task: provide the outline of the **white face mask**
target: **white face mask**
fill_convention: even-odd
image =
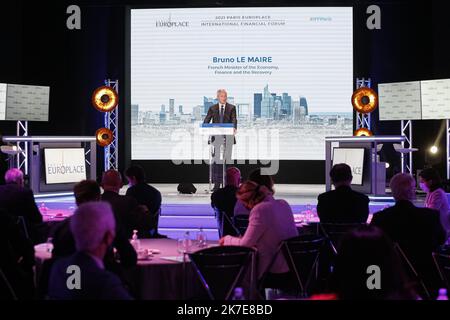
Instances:
[[[429,191],[429,189],[427,185],[423,182],[420,183],[420,187],[424,192],[428,193]]]

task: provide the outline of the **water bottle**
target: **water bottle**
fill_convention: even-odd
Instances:
[[[207,238],[205,231],[204,233],[202,226],[197,234],[197,243],[198,247],[202,248],[207,246],[207,242],[206,244]]]
[[[133,247],[137,253],[140,248],[140,240],[138,238],[138,234],[137,236],[138,231],[137,230],[133,230],[133,233],[132,238],[130,242]]]
[[[438,296],[436,300],[445,301],[449,300],[448,299],[447,290],[448,289],[443,288],[439,289],[439,293]]]
[[[186,231],[184,235],[183,244],[184,248],[186,253],[189,253],[192,245],[191,237],[190,236],[190,232],[188,231]]]
[[[243,289],[241,287],[237,287],[234,289],[234,293],[232,299],[233,300],[245,300]]]

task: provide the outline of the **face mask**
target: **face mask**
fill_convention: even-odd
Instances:
[[[429,188],[428,187],[425,183],[421,182],[420,184],[420,188],[425,192],[427,193],[429,192]]]

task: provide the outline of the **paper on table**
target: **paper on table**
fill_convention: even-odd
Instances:
[[[164,257],[159,258],[165,260],[169,261],[178,262],[183,262],[183,257],[181,256],[166,256]],[[189,259],[190,258],[186,257],[186,261],[189,261]]]

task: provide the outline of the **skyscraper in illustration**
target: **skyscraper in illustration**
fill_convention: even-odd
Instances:
[[[307,101],[305,97],[300,97],[300,106],[302,106],[305,110],[305,115],[308,115],[309,114],[308,110],[308,106]]]
[[[174,108],[175,100],[173,99],[169,99],[169,113],[171,117],[174,115]]]
[[[254,100],[253,109],[254,117],[256,118],[260,118],[261,116],[261,110],[262,94],[260,93],[255,93],[254,96]]]

